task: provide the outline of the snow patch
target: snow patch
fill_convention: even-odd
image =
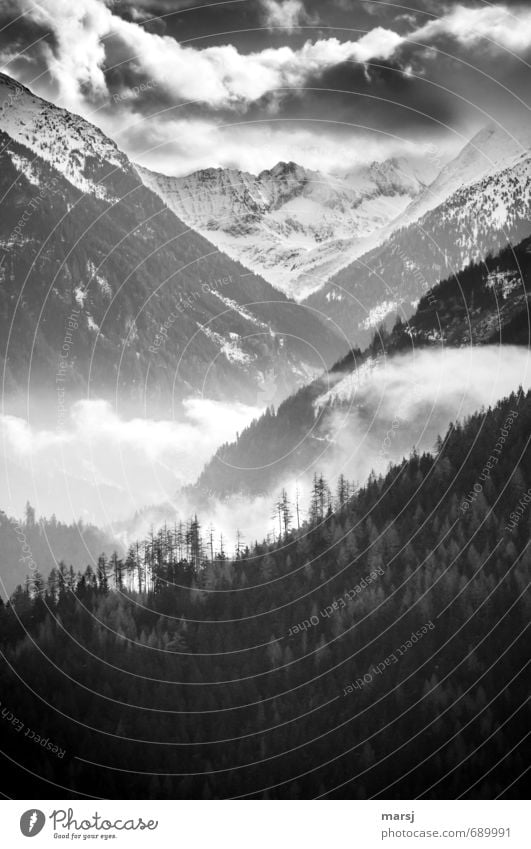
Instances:
[[[496,271],[490,273],[487,278],[486,283],[487,288],[498,291],[499,294],[501,294],[503,299],[506,299],[510,293],[520,285],[522,284],[519,275],[513,271],[504,271],[502,272]]]
[[[370,357],[362,363],[359,367],[340,378],[336,385],[325,393],[317,398],[314,403],[314,407],[316,411],[320,408],[332,402],[352,402],[362,387],[369,381],[374,370],[381,362],[380,358],[374,358]]]
[[[253,362],[254,358],[240,347],[241,336],[231,333],[228,339],[218,333],[203,325],[196,323],[198,328],[204,333],[204,335],[216,345],[229,362],[241,365],[247,365]]]
[[[98,273],[97,267],[93,261],[89,259],[87,265],[88,272],[90,281],[95,280],[103,294],[108,298],[112,298],[112,290],[110,285],[107,280],[102,274]]]
[[[40,182],[37,170],[29,160],[18,155],[8,149],[9,154],[14,167],[21,173],[23,174],[31,185],[38,187],[40,186]]]
[[[82,308],[84,307],[85,301],[87,297],[87,291],[85,287],[80,286],[75,288],[74,293],[74,298],[78,306]]]
[[[370,310],[367,317],[359,324],[360,328],[367,330],[377,327],[390,313],[398,308],[399,304],[395,301],[383,301]]]
[[[237,313],[247,321],[256,326],[269,331],[269,325],[261,321],[243,306],[239,304],[235,301],[223,295],[218,291],[213,289],[209,292],[214,295],[226,306]]]

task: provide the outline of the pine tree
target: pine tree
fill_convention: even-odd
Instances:
[[[26,528],[32,530],[35,526],[35,510],[27,500],[25,510],[25,522]]]
[[[274,505],[273,518],[278,518],[279,528],[279,539],[281,539],[283,535],[287,536],[293,516],[291,506],[286,489],[283,488],[279,497]]]
[[[123,577],[124,565],[122,560],[118,556],[117,552],[114,551],[111,557],[110,562],[110,567],[113,575],[114,581],[114,585],[120,592],[123,588]]]
[[[190,559],[193,566],[197,568],[201,563],[203,556],[203,546],[201,536],[201,527],[196,514],[190,523],[189,534],[189,539]]]
[[[350,485],[347,479],[343,473],[341,473],[338,478],[337,489],[337,505],[338,509],[342,509],[349,499],[350,495]]]
[[[109,588],[108,585],[108,566],[107,559],[104,554],[103,554],[98,557],[97,564],[97,582],[98,586],[103,592],[107,592]]]

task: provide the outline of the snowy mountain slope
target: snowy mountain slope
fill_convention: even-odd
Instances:
[[[531,233],[531,156],[517,156],[516,164],[459,189],[436,208],[428,212],[418,221],[396,229],[384,243],[365,254],[340,272],[307,300],[308,305],[323,311],[343,328],[351,341],[360,344],[365,342],[378,324],[388,316],[394,317],[399,310],[411,315],[418,300],[439,280],[466,267],[471,262],[479,262],[509,243],[517,243]]]
[[[167,177],[137,166],[140,175],[146,185],[157,193],[180,218],[218,247],[291,297],[301,299],[322,286],[325,280],[370,246],[372,237],[401,213],[424,187],[405,161],[396,159],[357,168],[340,177],[333,177],[305,169],[293,162],[281,163],[257,176],[231,169],[208,169],[183,177]]]
[[[167,177],[136,166],[144,183],[157,193],[182,220],[228,254],[297,300],[303,300],[320,291],[332,277],[388,240],[396,230],[418,220],[447,201],[460,190],[518,164],[531,148],[531,127],[524,125],[505,129],[492,124],[479,131],[440,171],[443,154],[395,158],[349,169],[332,176],[308,170],[294,163],[281,163],[257,176],[231,169],[207,169],[182,178]],[[364,317],[368,327],[374,325],[386,311],[379,303]],[[326,303],[316,295],[326,313]]]
[[[402,216],[402,225],[415,221],[448,199],[457,191],[496,173],[514,166],[523,158],[527,157],[531,146],[531,125],[522,125],[504,128],[491,123],[480,130],[462,149],[453,159],[444,166],[434,181],[427,186],[412,202]]]
[[[201,392],[208,397],[228,397],[256,404],[274,371],[274,391],[267,404],[284,396],[322,368],[322,358],[330,364],[343,348],[343,343],[315,313],[297,305],[187,228],[140,180],[127,159],[105,138],[100,149],[100,133],[84,121],[79,142],[87,138],[87,147],[74,150],[70,144],[70,115],[47,104],[47,125],[55,130],[34,142],[31,149],[3,130],[5,102],[0,117],[0,196],[3,200],[0,227],[0,356],[6,367],[7,389],[21,392],[30,376],[32,387],[56,403],[60,351],[67,349],[64,375],[71,401],[85,392],[89,381],[94,395],[171,405],[172,399]],[[35,99],[27,89],[14,88],[20,92],[9,101],[7,124],[16,137],[26,134]],[[93,180],[105,171],[105,192],[81,179]],[[55,159],[56,145],[66,138],[66,152]],[[39,146],[46,149],[46,158],[34,153]],[[20,128],[16,121],[16,109],[20,109]]]
[[[126,155],[119,150],[116,144],[97,128],[84,119],[52,104],[35,95],[27,88],[6,75],[0,73],[0,128],[14,140],[28,148],[59,171],[70,183],[82,192],[89,192],[100,198],[111,200],[115,199],[108,183],[111,173],[114,186],[120,178],[134,181],[136,176]]]

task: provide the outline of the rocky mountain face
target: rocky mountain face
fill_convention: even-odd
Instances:
[[[363,351],[355,349],[328,372],[284,401],[275,412],[272,408],[241,433],[235,442],[222,446],[203,472],[193,492],[199,500],[212,494],[221,497],[240,492],[254,495],[271,492],[274,487],[317,466],[326,452],[329,463],[334,431],[339,417],[367,417],[367,428],[377,440],[380,425],[371,408],[368,412],[360,402],[367,395],[363,387],[369,385],[373,371],[405,353],[498,345],[529,347],[531,341],[529,315],[531,292],[531,236],[512,249],[507,248],[485,263],[473,264],[439,284],[421,299],[413,316],[408,322],[397,322],[392,331],[375,335],[371,344]],[[382,442],[390,425],[387,421],[381,435]],[[339,469],[344,469],[344,455]]]
[[[3,74],[0,78],[0,196],[3,200],[0,227],[0,325],[5,387],[11,393],[31,391],[56,399],[66,387],[71,399],[87,392],[135,405],[156,407],[198,392],[210,397],[258,403],[275,375],[270,401],[285,395],[337,358],[345,343],[314,311],[302,308],[188,228],[141,180],[126,156],[103,133],[85,121],[38,98]]]
[[[319,289],[328,278],[368,247],[373,237],[398,216],[426,186],[406,159],[392,159],[385,162],[362,166],[335,177],[306,169],[293,162],[282,162],[256,176],[242,171],[217,168],[203,170],[184,177],[167,177],[138,166],[138,172],[147,186],[157,193],[182,220],[226,253],[288,295],[298,300]]]

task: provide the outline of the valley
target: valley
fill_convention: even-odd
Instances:
[[[57,394],[56,378],[67,333],[71,337],[71,350],[62,372],[72,403],[89,391],[132,411],[149,409],[156,415],[171,413],[172,405],[196,393],[216,400],[228,395],[252,405],[264,390],[271,370],[276,374],[274,399],[278,401],[333,361],[346,346],[340,335],[312,310],[299,306],[187,228],[141,181],[125,155],[97,129],[17,86],[0,119],[1,194],[4,213],[0,231],[1,334],[6,343],[2,359],[5,393],[15,396],[28,390],[43,404]],[[9,78],[1,76],[0,85],[7,93],[14,87]],[[79,310],[75,327],[68,327],[72,310]],[[165,327],[169,314],[180,319]]]
[[[531,10],[523,3],[421,0],[410,8],[395,3],[298,0],[236,0],[199,4],[181,0],[12,0],[0,4],[0,725],[6,845],[20,846],[43,830],[43,839],[126,839],[129,824],[161,845],[286,846],[353,842],[363,848],[440,836],[482,843],[494,835],[515,846],[525,833],[525,802],[531,551]],[[256,809],[221,802],[289,802],[256,832]],[[350,829],[316,800],[345,801],[355,827]]]

